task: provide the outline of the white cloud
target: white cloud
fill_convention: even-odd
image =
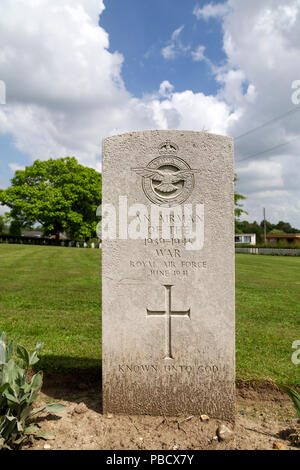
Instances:
[[[160,96],[166,98],[164,97],[169,97],[171,96],[174,89],[174,87],[167,79],[160,84],[159,93]]]
[[[184,29],[184,25],[182,25],[173,32],[171,38],[168,42],[166,46],[162,48],[161,53],[163,57],[167,60],[172,60],[176,59],[180,55],[190,56],[193,61],[206,61],[211,67],[212,65],[208,58],[204,56],[205,46],[199,45],[193,52],[191,49],[191,44],[184,45],[180,37],[181,33]]]
[[[194,61],[200,61],[205,60],[205,54],[204,56],[205,46],[201,45],[199,45],[194,52],[193,50],[192,53],[192,57]]]
[[[221,18],[225,16],[229,11],[229,7],[228,3],[209,3],[200,8],[198,4],[195,7],[193,11],[194,15],[196,16],[198,20],[203,19],[207,21],[211,18]]]
[[[160,111],[162,112],[166,109],[174,109],[178,114],[178,125],[173,127],[186,130],[206,130],[215,133],[225,134],[229,123],[233,116],[230,116],[230,109],[228,105],[213,96],[207,96],[202,93],[194,93],[188,90],[180,93],[174,93],[170,99],[162,102],[159,107]],[[161,122],[161,127],[167,127],[165,123]]]
[[[175,46],[173,43],[164,47],[161,52],[164,58],[168,60],[169,59],[174,59],[176,56],[176,51]]]
[[[1,79],[0,81],[0,105],[4,105],[6,102],[6,86],[5,81],[4,83]]]
[[[184,28],[184,25],[182,25],[178,28],[172,33],[171,40],[174,41],[178,40],[181,33]]]
[[[14,172],[19,170],[23,170],[25,169],[25,165],[21,165],[17,163],[9,163],[9,165],[8,165],[10,169],[10,170]]]
[[[299,135],[299,113],[293,113],[266,126],[259,128],[264,123],[292,109],[293,81],[300,79],[298,64],[300,53],[299,31],[300,27],[300,0],[289,0],[288,4],[283,0],[252,0],[251,3],[238,0],[227,0],[228,12],[223,18],[223,46],[227,59],[225,64],[219,68],[215,67],[216,79],[222,84],[218,97],[234,109],[236,119],[230,119],[227,131],[230,135],[239,136],[257,127],[256,131],[235,141],[236,166],[240,181],[238,185],[239,191],[249,197],[245,204],[249,212],[249,218],[257,217],[261,220],[262,209],[266,204],[267,214],[271,217],[289,221],[300,229],[300,207],[299,170],[300,139],[284,147],[279,147],[270,152],[259,154],[264,151],[293,139]],[[247,158],[252,155],[256,157]]]
[[[9,208],[6,206],[1,206],[0,204],[0,216],[6,215],[4,214],[9,211]]]
[[[101,132],[108,133],[111,126],[109,117],[114,118],[119,112],[119,107],[130,98],[124,87],[121,77],[122,56],[118,53],[112,54],[107,51],[109,44],[107,32],[98,27],[98,15],[104,8],[103,2],[96,0],[67,0],[62,2],[58,0],[17,0],[17,6],[9,0],[3,0],[0,5],[0,62],[1,76],[7,84],[7,107],[0,107],[0,132],[9,132],[13,135],[18,149],[30,154],[35,158],[48,158],[75,154],[85,163],[96,166],[98,158]]]
[[[109,40],[107,32],[98,25],[98,15],[104,8],[103,2],[96,0],[18,0],[18,9],[12,0],[2,0],[0,4],[0,60],[1,78],[7,83],[8,93],[7,107],[0,107],[0,133],[11,133],[18,149],[36,158],[44,159],[75,155],[81,163],[100,169],[101,139],[106,136],[127,131],[157,128],[179,128],[200,130],[204,128],[224,132],[230,112],[229,107],[215,98],[189,92],[175,93],[171,84],[165,80],[156,94],[138,99],[128,93],[122,79],[122,68],[123,58],[121,54],[109,52]],[[183,25],[173,32],[171,39],[183,52],[189,48],[181,44],[180,37]]]
[[[283,174],[283,170],[281,162],[275,161],[249,161],[244,167],[239,170],[239,174],[240,184],[242,184],[245,191],[247,191],[247,194],[255,192],[257,193],[266,191],[270,191],[273,188],[275,192],[280,188],[284,188]]]
[[[0,106],[0,133],[11,133],[18,149],[36,158],[44,159],[69,155],[76,155],[80,162],[100,169],[101,139],[105,136],[133,130],[170,128],[202,130],[238,136],[252,129],[292,108],[292,83],[299,79],[299,60],[300,0],[254,0],[250,1],[230,0],[226,3],[211,3],[194,9],[194,14],[200,19],[219,18],[222,22],[224,51],[226,59],[221,67],[210,65],[220,85],[220,92],[214,97],[188,90],[178,93],[166,78],[154,95],[136,98],[127,91],[122,79],[122,54],[109,52],[109,35],[98,23],[98,16],[105,8],[102,0],[0,0],[0,61],[1,79],[7,84],[7,106]],[[236,165],[240,175],[239,190],[249,196],[245,204],[252,217],[260,217],[262,207],[267,203],[267,212],[270,216],[288,220],[300,228],[299,142]],[[236,157],[237,161],[299,135],[299,114],[295,113],[236,141]],[[193,50],[181,42],[183,25],[174,31],[164,49],[166,58],[170,59],[182,54],[209,62],[202,49]]]
[[[173,32],[171,38],[168,42],[168,43],[161,51],[162,55],[165,59],[170,60],[175,59],[178,55],[182,54],[186,54],[188,50],[189,52],[190,47],[189,45],[185,46],[182,42],[180,38],[180,35],[183,29],[184,29],[184,25],[182,25]]]

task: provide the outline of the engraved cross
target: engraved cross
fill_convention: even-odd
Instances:
[[[190,318],[190,309],[183,311],[172,311],[171,302],[171,293],[172,285],[164,285],[165,291],[165,311],[155,311],[147,309],[147,316],[161,316],[165,318],[165,355],[164,359],[173,359],[171,345],[171,321],[172,317],[178,316],[182,316]]]

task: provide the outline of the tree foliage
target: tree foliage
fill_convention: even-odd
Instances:
[[[256,237],[257,243],[263,243],[264,239],[264,222],[263,219],[259,225],[255,220],[254,222],[242,221],[237,221],[236,226],[237,224],[237,233],[255,233]],[[291,227],[291,225],[287,222],[280,221],[278,224],[273,224],[267,220],[266,223],[267,235],[272,233],[276,234],[283,233],[299,233],[300,231],[295,228]],[[290,231],[283,231],[282,227],[288,228]]]
[[[22,228],[22,224],[17,220],[12,220],[12,221],[9,228],[9,234],[13,236],[21,236]]]
[[[7,190],[0,190],[0,203],[10,208],[10,218],[22,227],[31,226],[38,223],[42,226],[45,235],[54,235],[58,238],[60,232],[66,231],[71,238],[89,238],[95,236],[96,224],[96,209],[101,203],[101,174],[93,169],[81,166],[73,156],[59,159],[51,159],[47,161],[35,161],[31,166],[27,166],[25,170],[17,170],[10,186]]]
[[[234,210],[235,214],[235,218],[236,232],[238,228],[238,226],[237,228],[238,222],[242,214],[249,214],[243,209],[243,205],[240,201],[246,200],[248,198],[240,194],[235,190],[234,195],[234,200],[235,208]],[[235,184],[237,183],[238,179],[237,175],[235,174],[234,180]]]
[[[5,221],[3,216],[0,216],[0,234],[4,231],[5,227]]]
[[[271,223],[267,221],[266,223],[267,225],[267,232],[278,233],[297,233],[300,231],[295,228],[292,227],[289,222],[280,221],[276,224],[271,224]],[[263,220],[261,223],[261,227],[263,228]]]
[[[236,233],[255,233],[256,235],[256,239],[257,243],[262,243],[263,241],[263,237],[264,231],[262,227],[255,221],[251,223],[247,221],[236,221]]]

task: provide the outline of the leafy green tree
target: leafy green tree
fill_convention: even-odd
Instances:
[[[276,224],[276,229],[282,232],[283,233],[297,233],[298,231],[297,229],[292,227],[289,222],[279,221],[277,225]]]
[[[45,235],[55,235],[57,240],[61,232],[66,231],[71,238],[89,238],[95,236],[97,223],[96,216],[96,209],[101,203],[101,174],[93,169],[80,165],[73,156],[59,159],[51,159],[47,161],[36,161],[24,170],[17,170],[10,186],[7,190],[0,190],[0,203],[10,208],[10,218],[19,223],[21,227],[31,226],[37,223],[42,226]]]
[[[281,230],[277,229],[273,228],[275,229],[273,229],[269,232],[267,233],[272,234],[282,234],[283,232]]]
[[[0,234],[3,232],[6,227],[5,224],[5,220],[3,216],[0,216]]]
[[[282,221],[280,221],[276,224],[272,224],[271,222],[267,221],[266,220],[266,225],[267,233],[299,233],[299,231],[297,228],[293,228],[290,223]],[[262,220],[260,225],[263,230],[264,225],[264,221],[263,222]]]
[[[266,221],[266,232],[269,233],[274,229],[276,228],[276,225],[273,224],[267,220]],[[262,220],[260,224],[260,226],[263,232],[264,230],[264,220]]]
[[[257,222],[255,220],[252,224],[247,221],[237,221],[236,225],[238,230],[237,233],[255,233],[256,235],[256,242],[260,244],[263,240],[263,230]]]
[[[248,198],[240,194],[235,190],[234,195],[235,210],[234,208],[235,216],[235,228],[237,233],[241,233],[241,231],[239,229],[239,220],[242,214],[248,214],[243,208],[243,204],[242,204],[239,202],[245,200]],[[235,184],[237,183],[238,179],[237,175],[235,174],[234,180]]]
[[[10,225],[9,230],[9,234],[13,236],[21,236],[22,228],[22,224],[17,220],[13,220]]]

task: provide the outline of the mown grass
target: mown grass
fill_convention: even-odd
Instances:
[[[238,254],[236,258],[236,344],[237,380],[259,381],[272,379],[284,383],[300,386],[300,365],[293,364],[291,358],[293,352],[292,343],[296,340],[300,340],[300,257],[280,257]]]
[[[32,349],[37,341],[43,341],[45,345],[39,366],[44,369],[81,369],[100,368],[101,362],[101,250],[13,245],[0,245],[0,329],[4,330],[9,337]],[[238,254],[236,258],[236,337],[237,379],[249,381],[276,380],[282,383],[300,386],[299,366],[294,365],[291,360],[293,341],[300,339],[300,258],[261,256]]]
[[[34,347],[37,341],[43,341],[45,345],[41,353],[41,361],[38,367],[55,369],[100,367],[101,363],[101,254],[100,250],[53,247],[10,245],[0,245],[0,330],[4,330],[7,335],[30,349]]]

